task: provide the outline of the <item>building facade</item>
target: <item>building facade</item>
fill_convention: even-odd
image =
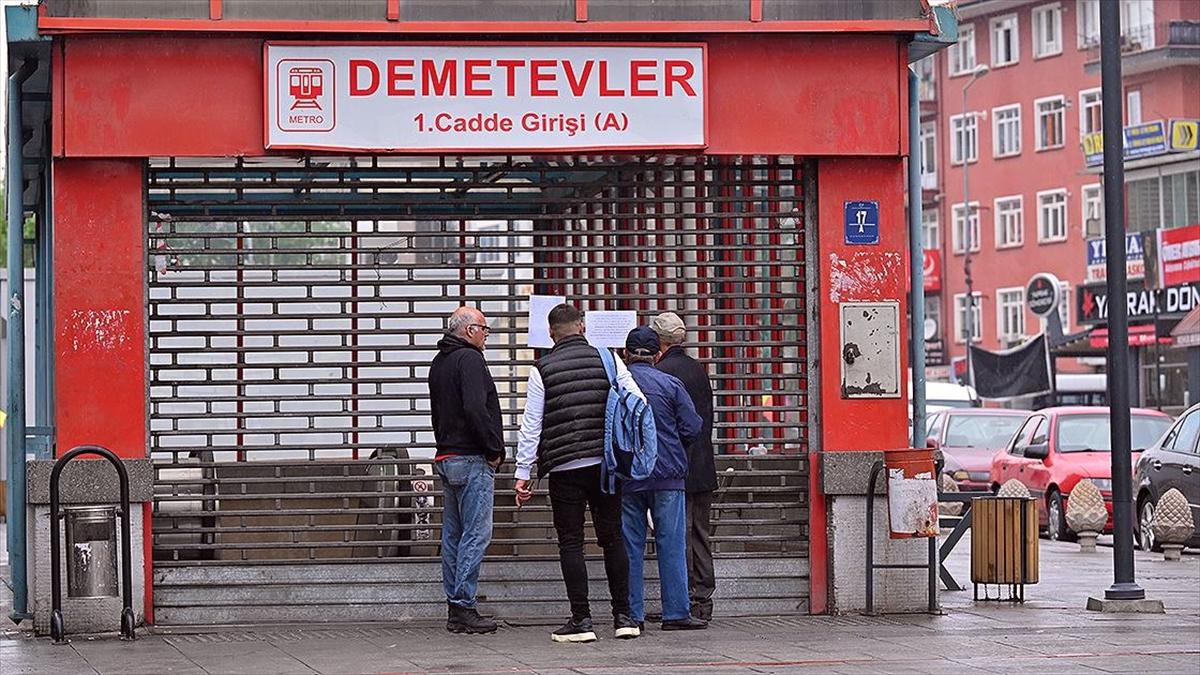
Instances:
[[[1056,360],[1059,372],[1087,372],[1103,370],[1103,321],[1097,311],[1095,294],[1103,280],[1103,216],[1099,48],[1099,3],[1095,0],[1020,1],[981,0],[959,3],[960,42],[921,63],[924,226],[927,266],[940,274],[927,288],[926,312],[938,325],[931,339],[931,377],[950,378],[962,373],[968,337],[989,351],[1013,346],[1045,329],[1045,323],[1025,307],[1025,285],[1035,273],[1050,272],[1061,281],[1060,317],[1065,335],[1087,332]],[[1174,0],[1122,0],[1123,72],[1128,232],[1135,233],[1185,227],[1200,222],[1200,160],[1188,136],[1200,111],[1200,4]],[[1195,385],[1188,394],[1183,356],[1166,350],[1171,325],[1192,305],[1191,281],[1200,281],[1200,270],[1189,264],[1189,273],[1171,280],[1188,288],[1184,303],[1167,308],[1166,297],[1159,298],[1161,327],[1137,344],[1136,401],[1175,408],[1198,398]],[[1131,290],[1142,288],[1140,241],[1130,249]],[[1152,312],[1130,318],[1136,325],[1156,322]]]

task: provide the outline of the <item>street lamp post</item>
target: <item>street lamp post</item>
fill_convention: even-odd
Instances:
[[[963,265],[966,290],[966,318],[964,325],[966,348],[966,379],[971,386],[975,385],[971,365],[971,355],[970,350],[973,340],[974,316],[973,282],[971,271],[972,230],[970,221],[971,211],[969,196],[969,162],[967,138],[967,99],[968,91],[973,84],[990,71],[986,65],[979,64],[973,69],[970,79],[966,82],[962,90],[962,140],[964,228],[964,258]],[[979,131],[976,119],[975,131],[976,145],[978,145]]]
[[[1108,387],[1110,416],[1111,470],[1113,493],[1113,548],[1114,582],[1105,592],[1105,600],[1141,600],[1145,598],[1144,590],[1136,583],[1134,574],[1132,482],[1129,392],[1127,309],[1125,302],[1109,302],[1108,321]],[[1103,144],[1104,152],[1104,191],[1107,256],[1107,289],[1110,300],[1126,298],[1125,258],[1118,252],[1125,251],[1124,169],[1122,118],[1122,98],[1120,8],[1117,3],[1101,3],[1100,10]]]

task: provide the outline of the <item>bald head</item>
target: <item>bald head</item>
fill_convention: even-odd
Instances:
[[[461,306],[452,313],[447,322],[447,332],[451,335],[458,337],[482,349],[485,343],[489,331],[485,316],[477,308],[466,306]]]

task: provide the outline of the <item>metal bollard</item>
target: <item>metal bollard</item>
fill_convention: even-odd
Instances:
[[[135,618],[132,607],[131,535],[129,485],[127,470],[118,457],[106,448],[90,445],[73,448],[56,461],[50,476],[51,559],[52,613],[50,622],[51,636],[55,644],[65,644],[65,626],[62,612],[60,530],[59,520],[63,517],[60,511],[59,484],[62,471],[71,460],[86,454],[97,455],[109,461],[117,471],[120,488],[120,505],[117,513],[122,519],[121,542],[121,567],[123,604],[120,632],[122,640],[135,640]],[[112,507],[99,507],[111,512]],[[89,581],[81,580],[80,584],[87,585]],[[72,586],[70,577],[68,583],[70,592]]]

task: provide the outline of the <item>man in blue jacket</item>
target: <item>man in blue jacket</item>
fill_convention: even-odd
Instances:
[[[701,432],[703,424],[688,393],[678,379],[655,368],[654,362],[660,348],[659,336],[650,327],[639,327],[631,331],[626,340],[625,358],[631,374],[653,411],[657,432],[657,461],[649,479],[626,482],[622,487],[622,531],[629,559],[630,618],[641,627],[644,621],[644,560],[647,532],[647,511],[652,516],[661,587],[663,630],[691,630],[707,628],[707,622],[691,617],[686,556],[687,528],[685,482],[688,475],[688,446]]]

